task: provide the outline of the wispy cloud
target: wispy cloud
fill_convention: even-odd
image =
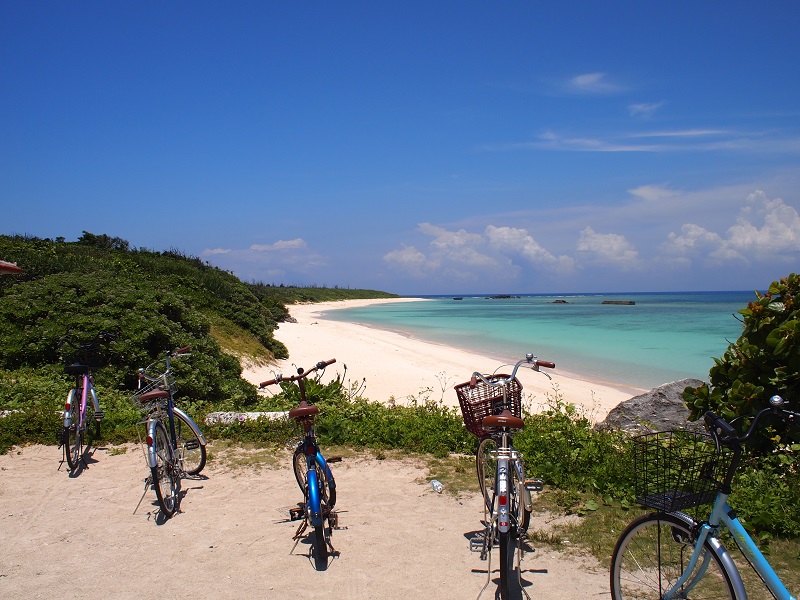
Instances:
[[[611,81],[606,72],[593,72],[576,75],[567,80],[564,89],[569,92],[580,94],[610,94],[617,93],[624,90],[622,86]]]
[[[655,103],[636,103],[628,106],[628,111],[630,116],[638,118],[650,118],[666,103],[663,101]]]
[[[489,144],[482,145],[479,150],[490,152],[532,150],[546,150],[584,152],[670,152],[674,153],[723,151],[738,152],[790,154],[800,153],[800,137],[792,136],[785,136],[780,132],[752,132],[705,128],[690,129],[623,132],[590,136],[565,134],[550,130],[544,132],[532,140],[520,142]]]
[[[327,264],[326,259],[317,252],[309,248],[307,243],[302,237],[289,240],[278,240],[269,244],[252,244],[245,248],[224,248],[206,249],[201,252],[201,256],[214,258],[214,263],[222,268],[227,268],[235,270],[239,276],[246,279],[263,280],[268,277],[284,277],[290,274],[299,274],[310,273],[316,269]]]

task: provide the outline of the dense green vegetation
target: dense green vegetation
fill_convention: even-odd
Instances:
[[[20,441],[53,442],[53,411],[60,407],[70,383],[60,367],[72,357],[59,351],[59,341],[66,338],[77,344],[91,340],[99,331],[110,331],[119,337],[109,347],[104,367],[96,372],[95,381],[108,415],[105,430],[115,439],[131,438],[131,426],[137,416],[126,397],[136,386],[136,369],[161,358],[168,349],[189,345],[193,356],[174,363],[184,402],[194,411],[246,408],[259,400],[254,387],[241,378],[240,356],[263,361],[287,357],[287,349],[272,335],[278,324],[288,316],[287,302],[356,297],[391,297],[384,292],[246,284],[231,274],[175,250],[160,252],[131,248],[127,240],[85,232],[77,242],[0,235],[0,256],[23,267],[23,274],[0,277],[0,410],[25,410],[0,422],[0,451]]]

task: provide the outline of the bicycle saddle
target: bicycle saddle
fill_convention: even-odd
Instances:
[[[168,392],[165,390],[155,389],[155,390],[139,395],[139,401],[142,403],[146,403],[157,399],[164,398],[168,398]]]
[[[482,421],[482,425],[487,428],[502,427],[506,427],[514,429],[522,429],[524,426],[524,420],[515,416],[506,408],[500,415],[492,415],[485,417]]]
[[[77,363],[72,363],[74,364],[64,366],[65,373],[69,375],[81,375],[89,373],[89,366]]]
[[[309,405],[304,399],[298,406],[294,408],[289,411],[289,417],[292,419],[301,419],[309,417],[318,414],[319,408],[315,405]]]

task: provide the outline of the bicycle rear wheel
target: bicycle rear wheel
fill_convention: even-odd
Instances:
[[[318,483],[320,491],[321,502],[323,509],[332,510],[336,502],[336,489],[330,485],[325,471],[322,467],[319,461],[315,458],[315,463],[318,476]],[[307,480],[308,464],[307,458],[303,450],[302,442],[296,449],[293,456],[293,468],[297,483],[301,490],[305,492],[305,488]]]
[[[177,447],[183,458],[183,467],[185,472],[189,475],[198,475],[205,466],[207,454],[206,447],[201,443],[199,438],[193,429],[180,413],[174,412],[174,421]]]
[[[683,573],[694,550],[694,537],[686,521],[668,513],[652,513],[635,519],[621,534],[612,556],[610,581],[612,600],[659,599],[674,585]],[[715,548],[706,542],[703,549],[703,553],[692,576],[680,594],[679,598],[694,598],[708,600],[725,599],[734,600],[735,596],[731,578]],[[705,567],[705,574],[699,573]]]
[[[80,424],[80,405],[82,394],[82,388],[73,388],[69,393],[67,402],[70,406],[69,413],[69,426],[64,428],[63,435],[63,442],[65,446],[65,451],[67,463],[70,471],[75,471],[78,469],[81,457],[83,444],[82,435]]]
[[[153,442],[157,465],[151,468],[152,481],[161,510],[166,517],[171,517],[176,511],[179,503],[180,483],[180,476],[171,451],[168,436],[163,423],[159,420],[155,426]]]
[[[314,540],[312,550],[316,570],[326,570],[328,561],[328,547],[325,532],[325,525],[326,519],[325,504],[320,495],[321,502],[320,505],[320,512],[321,516],[318,524],[314,524]],[[321,492],[326,486],[323,480],[324,476],[317,478],[320,473],[318,468],[308,471],[307,489],[317,485]],[[314,507],[308,506],[309,502],[309,495],[306,493],[307,512],[314,511]]]
[[[476,454],[476,468],[478,481],[487,509],[491,510],[494,491],[496,472],[496,454],[497,446],[494,440],[490,438],[485,438],[480,441]]]

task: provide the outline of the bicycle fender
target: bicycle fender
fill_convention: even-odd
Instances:
[[[147,443],[147,459],[149,467],[153,468],[157,467],[157,458],[155,446],[156,432],[157,425],[159,421],[152,419],[148,421],[147,428],[147,435],[149,440],[153,440],[153,443]]]
[[[178,407],[173,405],[173,412],[179,414],[184,418],[191,428],[194,433],[197,437],[201,445],[205,446],[207,445],[207,441],[199,427],[189,415]]]
[[[316,457],[317,464],[323,469],[328,483],[329,488],[333,490],[336,486],[332,472],[325,459],[319,450]]]
[[[73,407],[76,400],[76,391],[78,391],[74,388],[68,393],[65,405],[65,409],[67,404]],[[70,418],[71,411],[64,410],[64,415],[63,426],[66,428],[70,427],[71,423]]]
[[[739,572],[730,554],[718,538],[709,535],[706,540],[718,556],[723,566],[730,576],[736,600],[747,600],[747,594]],[[680,511],[669,513],[677,517],[684,522],[691,532],[696,527],[697,523],[692,517]]]
[[[737,600],[747,600],[747,596],[742,579],[733,559],[724,546],[716,537],[709,536],[707,541],[717,554],[725,569],[728,573],[731,579],[731,583],[733,587],[735,596]]]
[[[100,409],[98,400],[97,395],[95,389],[93,385],[92,384],[89,388],[93,405],[95,411],[99,411]]]
[[[319,491],[319,484],[316,469],[308,469],[307,476],[307,513],[312,525],[317,528],[322,525],[321,502]]]

